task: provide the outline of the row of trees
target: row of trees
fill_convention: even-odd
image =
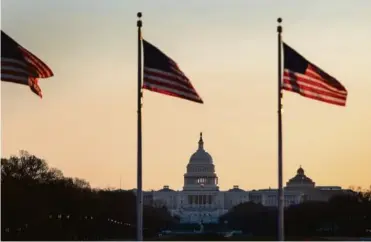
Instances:
[[[5,159],[1,159],[1,223],[3,240],[95,240],[118,239],[134,239],[136,215],[135,210],[135,194],[131,191],[116,191],[96,189],[92,189],[87,181],[81,179],[65,177],[61,171],[53,168],[49,168],[46,161],[22,151],[19,156],[15,156]],[[178,221],[173,219],[165,208],[144,207],[144,236],[149,237],[154,236],[160,228],[170,226]]]
[[[369,190],[359,191],[352,194],[336,196],[331,198],[328,202],[318,202],[310,201],[285,209],[285,234],[291,236],[363,236],[371,235],[371,186]],[[235,207],[229,212],[221,217],[221,222],[228,221],[228,225],[234,228],[238,228],[254,235],[269,236],[275,236],[277,233],[277,209],[265,207],[259,204],[248,202]]]
[[[60,170],[48,167],[47,163],[43,160],[26,152],[21,152],[20,155],[1,160],[1,223],[3,240],[97,240],[120,239],[135,239],[135,194],[131,191],[117,191],[97,189],[92,189],[87,181],[81,179],[65,177]],[[328,202],[308,202],[288,208],[285,212],[285,234],[291,236],[364,236],[371,232],[371,188],[365,191],[359,191],[351,195],[334,197]],[[219,230],[227,226],[232,229],[239,229],[257,236],[275,236],[277,232],[277,210],[249,202],[235,207],[221,218]],[[179,221],[171,217],[166,208],[144,207],[144,238],[153,238],[161,228],[171,228]]]

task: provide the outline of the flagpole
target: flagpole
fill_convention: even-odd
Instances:
[[[141,18],[143,13],[139,12],[137,13],[138,21],[137,19],[138,35],[138,81],[137,106],[138,110],[137,121],[137,176],[137,192],[136,196],[137,218],[137,229],[136,231],[137,241],[143,241],[143,232],[142,234],[143,226],[143,209],[142,178],[142,117],[141,113],[142,105],[142,62],[141,58],[142,54],[141,31],[142,23]]]
[[[277,29],[278,35],[278,240],[283,242],[284,238],[284,201],[283,180],[283,176],[282,172],[283,168],[282,155],[282,102],[282,55],[281,51],[282,45],[282,40],[281,36],[282,30],[281,24],[282,20],[283,19],[279,18],[277,19],[278,25]]]

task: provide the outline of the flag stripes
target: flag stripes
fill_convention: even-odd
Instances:
[[[284,70],[282,88],[285,90],[297,93],[305,97],[345,107],[347,98],[347,91],[337,80],[329,75],[313,64],[308,61],[289,46],[284,43]]]
[[[53,76],[53,72],[44,62],[34,55],[29,51],[20,45],[10,37],[2,31],[1,32],[1,80],[6,82],[10,82],[24,85],[28,85],[34,93],[42,97],[41,89],[38,84],[38,78],[47,78]]]
[[[143,88],[152,91],[188,100],[200,103],[204,103],[200,97],[193,86],[190,81],[180,69],[176,63],[157,48],[148,42],[143,39],[144,55],[144,63]]]
[[[298,73],[293,72],[285,68],[284,72],[283,85],[283,89],[294,92],[298,93],[303,96],[317,100],[334,104],[342,106],[345,106],[346,102],[347,94],[346,92],[337,90],[327,85],[319,80],[320,77],[313,77],[315,76],[314,72],[311,76],[310,74],[305,75]]]

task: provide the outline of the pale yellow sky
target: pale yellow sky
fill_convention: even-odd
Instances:
[[[2,156],[8,156],[24,149],[47,160],[50,166],[59,168],[67,175],[86,179],[95,187],[119,187],[121,175],[123,189],[136,187],[136,77],[137,71],[136,12],[143,11],[143,36],[174,59],[190,79],[204,101],[204,105],[144,91],[143,126],[143,185],[145,189],[157,189],[166,184],[179,190],[183,183],[183,175],[190,156],[196,149],[200,130],[204,133],[205,148],[213,156],[221,188],[226,190],[236,184],[245,189],[277,187],[277,54],[276,17],[283,17],[283,39],[308,59],[336,77],[348,90],[348,102],[345,108],[307,99],[293,93],[284,92],[283,141],[285,183],[301,164],[308,175],[319,185],[361,186],[368,187],[371,183],[371,76],[370,72],[371,40],[370,21],[371,1],[365,0],[348,1],[344,0],[313,1],[275,0],[253,1],[240,0],[230,1],[112,0],[62,0],[2,0],[1,17],[2,29],[24,46],[46,62],[54,71],[56,77],[39,81],[45,97],[41,100],[26,87],[1,82]]]

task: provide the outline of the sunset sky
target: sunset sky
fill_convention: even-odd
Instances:
[[[167,184],[174,189],[181,189],[186,166],[192,153],[196,151],[200,131],[204,134],[205,148],[213,157],[222,190],[237,185],[244,189],[277,188],[277,17],[283,17],[283,40],[308,59],[338,79],[348,89],[347,107],[340,107],[305,98],[290,92],[284,92],[283,141],[284,183],[293,176],[300,164],[317,185],[371,186],[371,27],[371,0],[316,0],[308,1],[286,0],[189,0],[185,1],[163,0],[1,0],[1,29],[48,64],[54,72],[54,77],[39,81],[44,96],[41,100],[25,86],[1,82],[2,157],[7,157],[23,149],[46,160],[50,166],[61,169],[65,175],[87,179],[93,187],[119,187],[121,177],[123,189],[136,187],[137,137],[136,133],[137,43],[136,12],[143,12],[143,37],[174,59],[189,78],[204,101],[203,105],[155,93],[144,91],[143,112],[143,189],[158,189]]]

